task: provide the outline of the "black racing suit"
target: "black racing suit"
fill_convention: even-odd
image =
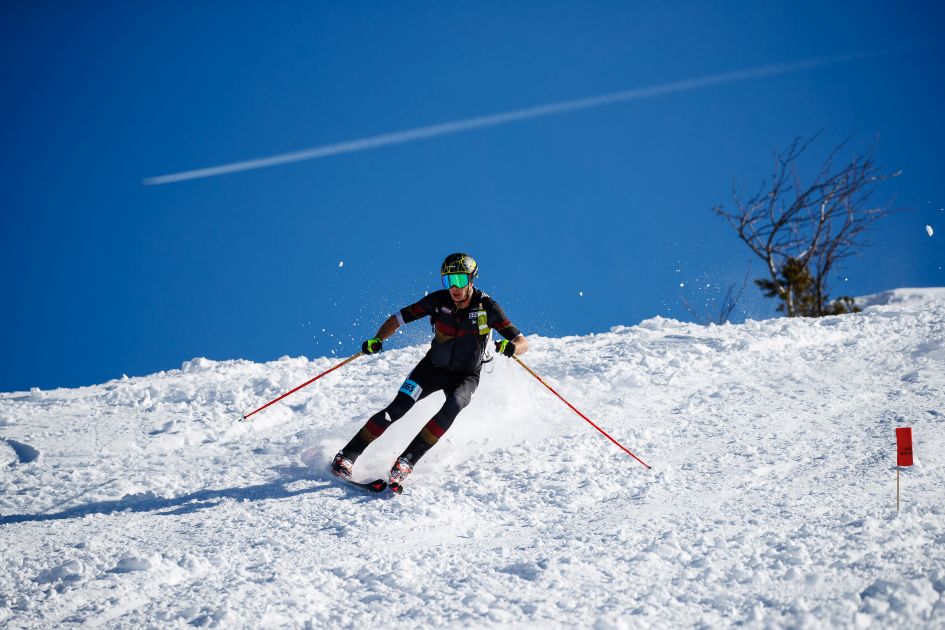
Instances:
[[[500,306],[490,296],[475,288],[468,307],[459,310],[447,290],[440,290],[426,296],[414,304],[400,310],[396,317],[401,324],[412,322],[426,316],[430,317],[434,335],[430,350],[411,372],[391,403],[384,409],[373,415],[342,451],[353,462],[372,441],[381,435],[392,424],[405,415],[416,402],[441,389],[447,395],[444,404],[400,456],[413,464],[449,429],[459,412],[468,405],[478,385],[480,372],[492,329],[510,341],[521,333],[508,319]]]

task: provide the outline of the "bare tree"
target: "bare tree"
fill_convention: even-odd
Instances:
[[[776,297],[782,301],[778,308],[788,316],[821,316],[857,310],[851,298],[843,297],[832,302],[828,298],[828,276],[841,262],[868,244],[866,234],[874,222],[893,211],[887,206],[874,206],[870,200],[877,183],[899,176],[901,171],[884,174],[874,159],[875,145],[862,155],[853,153],[848,163],[836,169],[834,163],[838,155],[849,143],[849,139],[834,148],[810,183],[803,185],[797,170],[798,159],[815,139],[817,135],[805,142],[797,138],[783,152],[775,155],[773,173],[770,183],[763,182],[757,193],[746,201],[741,200],[733,184],[734,211],[716,205],[714,212],[728,221],[756,256],[764,261],[769,277],[755,281],[768,297]]]

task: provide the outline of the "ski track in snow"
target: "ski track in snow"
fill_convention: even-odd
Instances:
[[[609,628],[744,625],[751,627],[944,627],[945,619],[945,289],[904,289],[870,297],[862,314],[819,319],[781,319],[706,327],[657,318],[595,336],[533,339],[525,361],[575,405],[655,468],[649,472],[599,435],[513,362],[499,357],[486,369],[476,399],[410,476],[404,496],[368,496],[329,477],[328,459],[372,413],[386,404],[426,347],[410,347],[359,360],[241,424],[240,415],[335,364],[337,359],[284,358],[271,363],[188,361],[180,369],[78,389],[0,394],[0,558],[0,625],[16,629],[76,624],[98,627],[189,625],[219,627],[577,627]],[[379,477],[443,400],[434,394],[395,425],[356,462],[356,478]],[[895,512],[895,426],[913,426],[917,465],[902,472],[902,512]]]

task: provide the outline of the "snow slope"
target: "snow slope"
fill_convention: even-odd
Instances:
[[[243,424],[239,416],[334,364],[338,359],[287,358],[267,364],[196,359],[173,371],[78,389],[0,394],[0,626],[30,628],[79,623],[92,627],[186,626],[253,627],[657,627],[744,624],[754,627],[945,627],[945,289],[907,289],[869,297],[864,313],[816,320],[774,320],[706,327],[658,318],[600,335],[555,339],[535,337],[525,360],[573,403],[654,467],[649,472],[585,424],[516,364],[500,356],[485,374],[475,401],[416,469],[403,496],[368,496],[340,484],[326,473],[327,460],[370,414],[386,403],[425,348],[417,346],[360,359]],[[443,399],[439,394],[417,406],[364,454],[355,469],[363,480],[379,477]],[[895,512],[895,426],[913,426],[917,465],[902,472],[903,511]]]

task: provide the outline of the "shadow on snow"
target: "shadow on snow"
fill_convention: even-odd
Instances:
[[[262,501],[284,499],[306,494],[332,489],[343,492],[345,496],[357,496],[368,499],[373,496],[343,482],[313,472],[310,468],[299,466],[274,467],[281,476],[276,480],[261,484],[230,488],[201,490],[181,496],[165,498],[157,496],[150,492],[122,497],[122,499],[95,502],[77,506],[53,513],[21,514],[16,514],[0,516],[0,525],[28,522],[42,522],[76,518],[97,514],[153,512],[163,515],[183,515],[214,507],[228,499],[238,501]],[[290,484],[306,481],[317,483],[297,488],[289,488]]]

